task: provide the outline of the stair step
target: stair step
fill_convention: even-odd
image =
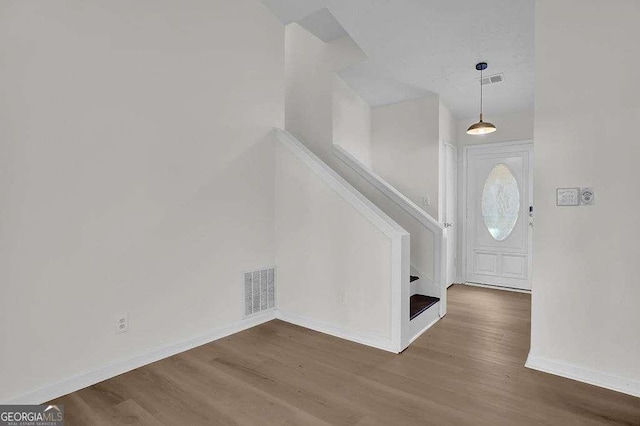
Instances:
[[[410,276],[410,283],[415,281],[419,279],[419,277],[417,276]]]
[[[436,303],[440,301],[440,298],[422,295],[417,294],[410,297],[410,320],[412,320],[432,306]]]

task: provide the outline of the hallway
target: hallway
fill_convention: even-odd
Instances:
[[[67,424],[248,424],[433,425],[538,425],[542,424],[567,425],[640,424],[640,405],[637,398],[527,369],[524,364],[529,349],[530,295],[456,285],[449,289],[449,310],[447,316],[422,336],[400,355],[394,355],[278,321],[274,321],[122,375],[56,400],[57,404],[64,404]]]

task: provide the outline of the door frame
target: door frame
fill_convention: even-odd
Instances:
[[[468,211],[467,207],[468,185],[468,155],[470,151],[481,149],[507,147],[526,145],[532,145],[532,150],[536,150],[532,139],[526,139],[522,140],[468,145],[463,146],[462,165],[462,196],[458,203],[461,207],[458,216],[461,223],[460,227],[462,235],[461,241],[462,241],[461,253],[462,259],[460,272],[462,279],[465,284],[529,293],[532,291],[509,287],[490,285],[486,284],[472,283],[467,280],[467,266],[468,258],[467,254],[468,244],[468,238],[467,219]],[[529,257],[528,262],[529,266],[530,280],[533,281],[533,237],[529,237]],[[534,155],[530,160],[530,176],[529,189],[531,196],[532,201],[534,196],[533,190],[534,186],[533,163]]]
[[[439,195],[438,200],[438,220],[444,227],[445,221],[445,215],[447,206],[446,197],[446,161],[446,151],[447,147],[451,148],[455,154],[456,176],[456,187],[453,188],[455,196],[456,212],[455,222],[458,222],[460,205],[459,194],[460,185],[459,182],[459,151],[457,146],[444,140],[441,140],[439,146],[438,190]],[[456,237],[453,244],[455,244],[454,259],[453,261],[455,270],[454,277],[454,283],[459,281],[460,275],[458,260],[458,254],[459,250],[458,243],[459,242],[458,229],[456,229]],[[452,243],[451,239],[447,234],[445,250],[445,254],[448,254],[448,245]],[[445,271],[445,277],[449,272]],[[448,287],[453,284],[447,284]]]

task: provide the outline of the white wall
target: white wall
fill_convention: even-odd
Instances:
[[[270,129],[283,126],[284,62],[283,27],[259,1],[185,1],[177,8],[174,1],[79,1],[7,2],[0,3],[0,169],[0,283],[0,377],[0,401],[18,396],[39,386],[141,354],[239,321],[243,318],[242,271],[275,263],[274,221],[275,154]],[[129,313],[129,333],[114,335],[114,314]]]
[[[331,165],[333,161],[332,147],[333,143],[333,90],[335,71],[360,62],[366,59],[365,54],[349,36],[330,43],[325,43],[294,22],[287,26],[285,47],[286,75],[285,115],[286,129],[308,146],[321,159]]]
[[[455,117],[452,113],[450,109],[440,100],[439,105],[439,123],[438,127],[439,131],[439,137],[440,141],[443,141],[451,144],[455,146],[457,143],[457,121]]]
[[[369,208],[355,189],[333,177],[332,171],[301,149],[277,144],[276,195],[276,219],[278,282],[278,303],[279,317],[291,322],[396,352],[400,350],[392,341],[394,329],[396,340],[400,337],[400,310],[391,308],[399,303],[403,280],[406,280],[404,291],[408,293],[409,240],[406,232],[374,207]],[[399,240],[406,237],[406,247],[394,246],[394,239]],[[403,257],[399,250],[403,250],[407,269],[403,271]]]
[[[314,153],[389,216],[411,234],[411,265],[419,270],[426,281],[433,282],[436,278],[434,260],[434,236],[423,225],[345,164],[333,154],[333,103],[332,88],[334,71],[366,60],[366,56],[351,38],[347,37],[326,44],[295,23],[286,27],[285,57],[286,79],[285,112],[286,129],[294,135]],[[434,117],[437,126],[438,114],[437,110]]]
[[[337,75],[334,75],[333,84],[333,143],[341,146],[344,148],[366,166],[372,169],[372,131],[371,108],[367,102],[365,101]]]
[[[439,126],[439,96],[435,95],[374,108],[372,112],[372,138],[373,170],[433,217],[438,219]],[[423,203],[423,197],[429,197],[430,201],[428,206]]]
[[[640,396],[640,290],[636,268],[640,254],[638,239],[640,232],[640,200],[634,193],[640,174],[637,163],[640,156],[637,127],[640,117],[640,83],[637,77],[640,60],[638,47],[640,3],[634,0],[539,0],[537,4],[536,31],[535,198],[537,210],[535,228],[531,355],[529,361],[532,366],[611,387]],[[594,186],[596,205],[579,207],[556,207],[555,192],[557,187]],[[587,66],[595,58],[605,67]],[[607,76],[606,83],[598,83],[604,72]]]

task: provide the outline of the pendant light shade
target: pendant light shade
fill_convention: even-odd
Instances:
[[[491,123],[483,121],[483,72],[489,65],[485,62],[481,62],[476,65],[476,70],[481,71],[480,86],[481,90],[480,103],[480,121],[470,126],[467,131],[467,134],[472,135],[482,135],[492,133],[496,131],[497,129],[495,125]]]
[[[497,129],[494,124],[488,122],[484,122],[481,114],[480,121],[470,126],[467,131],[467,134],[472,135],[480,135],[492,133],[496,131]]]

